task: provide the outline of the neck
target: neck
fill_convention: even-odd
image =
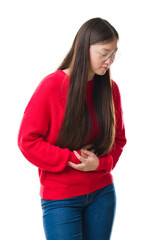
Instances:
[[[71,74],[70,69],[71,68],[66,68],[68,69],[64,69],[63,72],[64,72],[69,76],[70,76],[70,72]]]

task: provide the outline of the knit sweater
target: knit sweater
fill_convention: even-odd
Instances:
[[[99,167],[94,171],[84,172],[76,170],[67,165],[68,161],[78,164],[80,162],[75,155],[73,151],[71,151],[67,148],[62,148],[56,145],[59,133],[64,119],[69,82],[69,77],[61,70],[57,70],[57,71],[45,77],[39,84],[31,98],[25,110],[23,118],[20,127],[18,137],[18,145],[25,158],[33,164],[38,167],[38,171],[40,180],[40,196],[44,199],[54,200],[63,199],[90,193],[108,185],[113,182],[113,178],[111,172],[115,166],[122,152],[123,148],[126,143],[125,131],[122,112],[121,99],[119,89],[116,83],[112,80],[112,90],[115,108],[116,110],[116,135],[114,144],[112,150],[107,154],[102,157],[99,157]],[[89,141],[91,142],[95,140],[99,131],[98,124],[94,115],[92,104],[92,91],[95,79],[87,82],[86,99],[87,104],[93,123],[93,129]]]

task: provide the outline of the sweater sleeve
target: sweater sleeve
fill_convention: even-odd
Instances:
[[[117,163],[125,145],[127,140],[126,140],[124,123],[123,120],[123,113],[122,109],[120,92],[117,84],[113,81],[112,82],[112,87],[114,103],[115,107],[116,121],[116,132],[115,141],[113,146],[110,152],[104,156],[103,157],[99,157],[99,165],[96,171],[102,171],[109,172],[112,170],[113,170]]]
[[[18,137],[18,145],[25,158],[33,164],[39,168],[46,171],[55,172],[59,172],[63,170],[66,166],[68,161],[71,161],[75,163],[79,163],[79,161],[76,157],[74,153],[67,148],[63,149],[50,142],[46,140],[46,135],[47,137],[51,128],[51,111],[52,107],[56,107],[55,105],[51,106],[51,102],[53,104],[54,97],[52,95],[53,91],[52,90],[50,81],[42,81],[37,88],[29,102],[26,108],[20,127]],[[57,115],[54,120],[57,125]],[[57,142],[54,139],[53,142]],[[58,105],[58,102],[55,103]],[[57,134],[59,133],[54,133]],[[56,140],[56,136],[55,137]]]

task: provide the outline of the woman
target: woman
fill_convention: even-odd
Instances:
[[[33,164],[38,167],[41,186],[40,191],[41,201],[43,212],[43,221],[46,239],[51,240],[65,240],[69,239],[82,240],[105,240],[110,239],[114,216],[116,200],[113,179],[111,173],[119,158],[126,142],[119,88],[115,82],[110,79],[110,66],[115,59],[117,51],[118,33],[109,22],[100,18],[94,18],[83,24],[76,36],[69,52],[57,71],[44,78],[39,85],[28,104],[23,117],[19,132],[18,143],[20,149],[25,157]]]

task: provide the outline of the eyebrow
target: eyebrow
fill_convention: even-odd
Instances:
[[[105,48],[100,49],[103,50],[110,52],[110,50]],[[114,51],[114,52],[118,50],[118,49],[117,47]]]

